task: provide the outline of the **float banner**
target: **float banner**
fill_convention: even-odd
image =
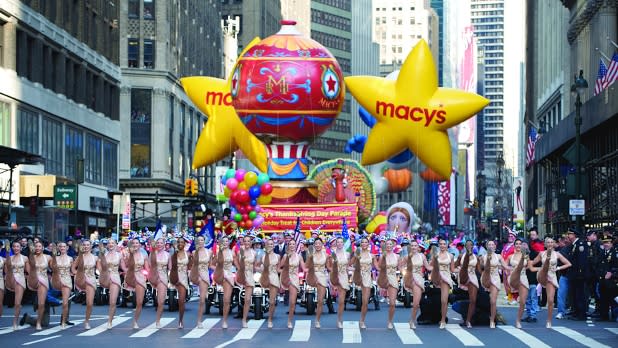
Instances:
[[[343,221],[344,217],[349,228],[357,228],[358,220],[357,221],[358,207],[356,203],[335,203],[333,204],[297,204],[275,205],[265,205],[261,207],[260,213],[264,218],[264,223],[260,226],[265,233],[281,232],[287,229],[294,230],[297,217],[300,217],[301,225],[301,231],[304,233],[309,232],[323,225],[321,232],[332,232],[341,233]]]

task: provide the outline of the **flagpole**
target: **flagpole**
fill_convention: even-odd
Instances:
[[[604,58],[609,62],[607,63],[611,62],[611,60],[608,56],[606,56],[598,47],[594,49]]]
[[[611,42],[614,47],[618,49],[618,44],[612,40],[611,40],[609,36],[608,35],[607,40]]]

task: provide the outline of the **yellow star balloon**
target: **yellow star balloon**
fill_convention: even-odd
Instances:
[[[230,87],[233,82],[231,78],[227,80],[212,77],[198,76],[181,78],[181,83],[188,96],[196,106],[209,117],[198,139],[192,164],[193,168],[199,168],[217,162],[239,149],[262,172],[267,172],[267,151],[265,145],[245,127],[233,108]],[[245,49],[241,54],[241,56],[252,46],[261,40],[255,38]]]
[[[422,39],[413,49],[406,59],[396,81],[372,76],[356,76],[344,77],[348,89],[358,102],[376,118],[377,122],[370,132],[362,156],[361,164],[366,165],[382,162],[406,149],[412,151],[420,160],[446,180],[451,174],[452,163],[451,150],[447,130],[473,116],[489,104],[489,100],[476,94],[454,89],[438,87],[437,71],[429,47]]]

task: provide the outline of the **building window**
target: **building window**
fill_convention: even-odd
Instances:
[[[62,139],[62,124],[59,122],[46,117],[42,118],[42,151],[41,155],[45,158],[45,172],[49,174],[62,175],[63,144]]]
[[[152,91],[148,89],[133,89],[131,93],[131,162],[130,177],[150,177],[151,159],[151,125],[152,103]]]
[[[129,38],[128,41],[128,67],[133,68],[137,68],[139,63],[138,58],[139,60],[139,40],[135,38]]]
[[[139,9],[140,5],[139,0],[129,0],[128,3],[128,17],[132,19],[136,19],[139,18]]]
[[[0,22],[0,67],[3,67],[4,65],[3,56],[4,58],[4,22]]]
[[[91,134],[88,134],[87,137],[86,151],[85,162],[85,181],[90,183],[97,184],[101,184],[102,168],[101,160],[102,156],[102,140],[101,138]]]
[[[148,20],[152,20],[154,19],[155,11],[155,7],[154,0],[144,0],[144,8],[143,19]]]
[[[143,57],[144,67],[150,69],[154,69],[154,40],[146,39],[144,40]]]
[[[18,149],[35,154],[39,155],[39,129],[38,114],[18,107],[17,136],[17,145]]]
[[[104,165],[103,172],[103,182],[102,184],[110,188],[117,188],[117,167],[118,161],[117,144],[107,141],[103,141],[103,161]]]
[[[65,136],[65,175],[67,178],[71,178],[75,179],[76,174],[75,171],[76,162],[78,158],[82,158],[83,154],[83,136],[82,131],[76,128],[71,127],[67,126]]]
[[[0,146],[10,146],[10,130],[11,128],[10,123],[11,117],[10,104],[4,102],[0,102]]]

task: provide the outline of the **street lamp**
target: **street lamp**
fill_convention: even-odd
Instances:
[[[581,112],[581,108],[582,104],[580,96],[588,87],[588,83],[583,76],[583,70],[580,70],[579,75],[574,77],[574,82],[571,88],[571,93],[576,96],[575,107],[575,139],[576,155],[575,192],[577,199],[582,199],[581,184],[581,139],[580,128],[582,123]],[[581,233],[582,227],[582,219],[581,215],[576,215],[576,228],[579,233]]]
[[[497,180],[497,190],[498,202],[503,201],[503,191],[502,176],[505,163],[502,152],[499,152],[496,160],[497,172],[498,175]],[[502,237],[503,212],[503,205],[499,205],[498,214],[498,235],[501,241]]]

